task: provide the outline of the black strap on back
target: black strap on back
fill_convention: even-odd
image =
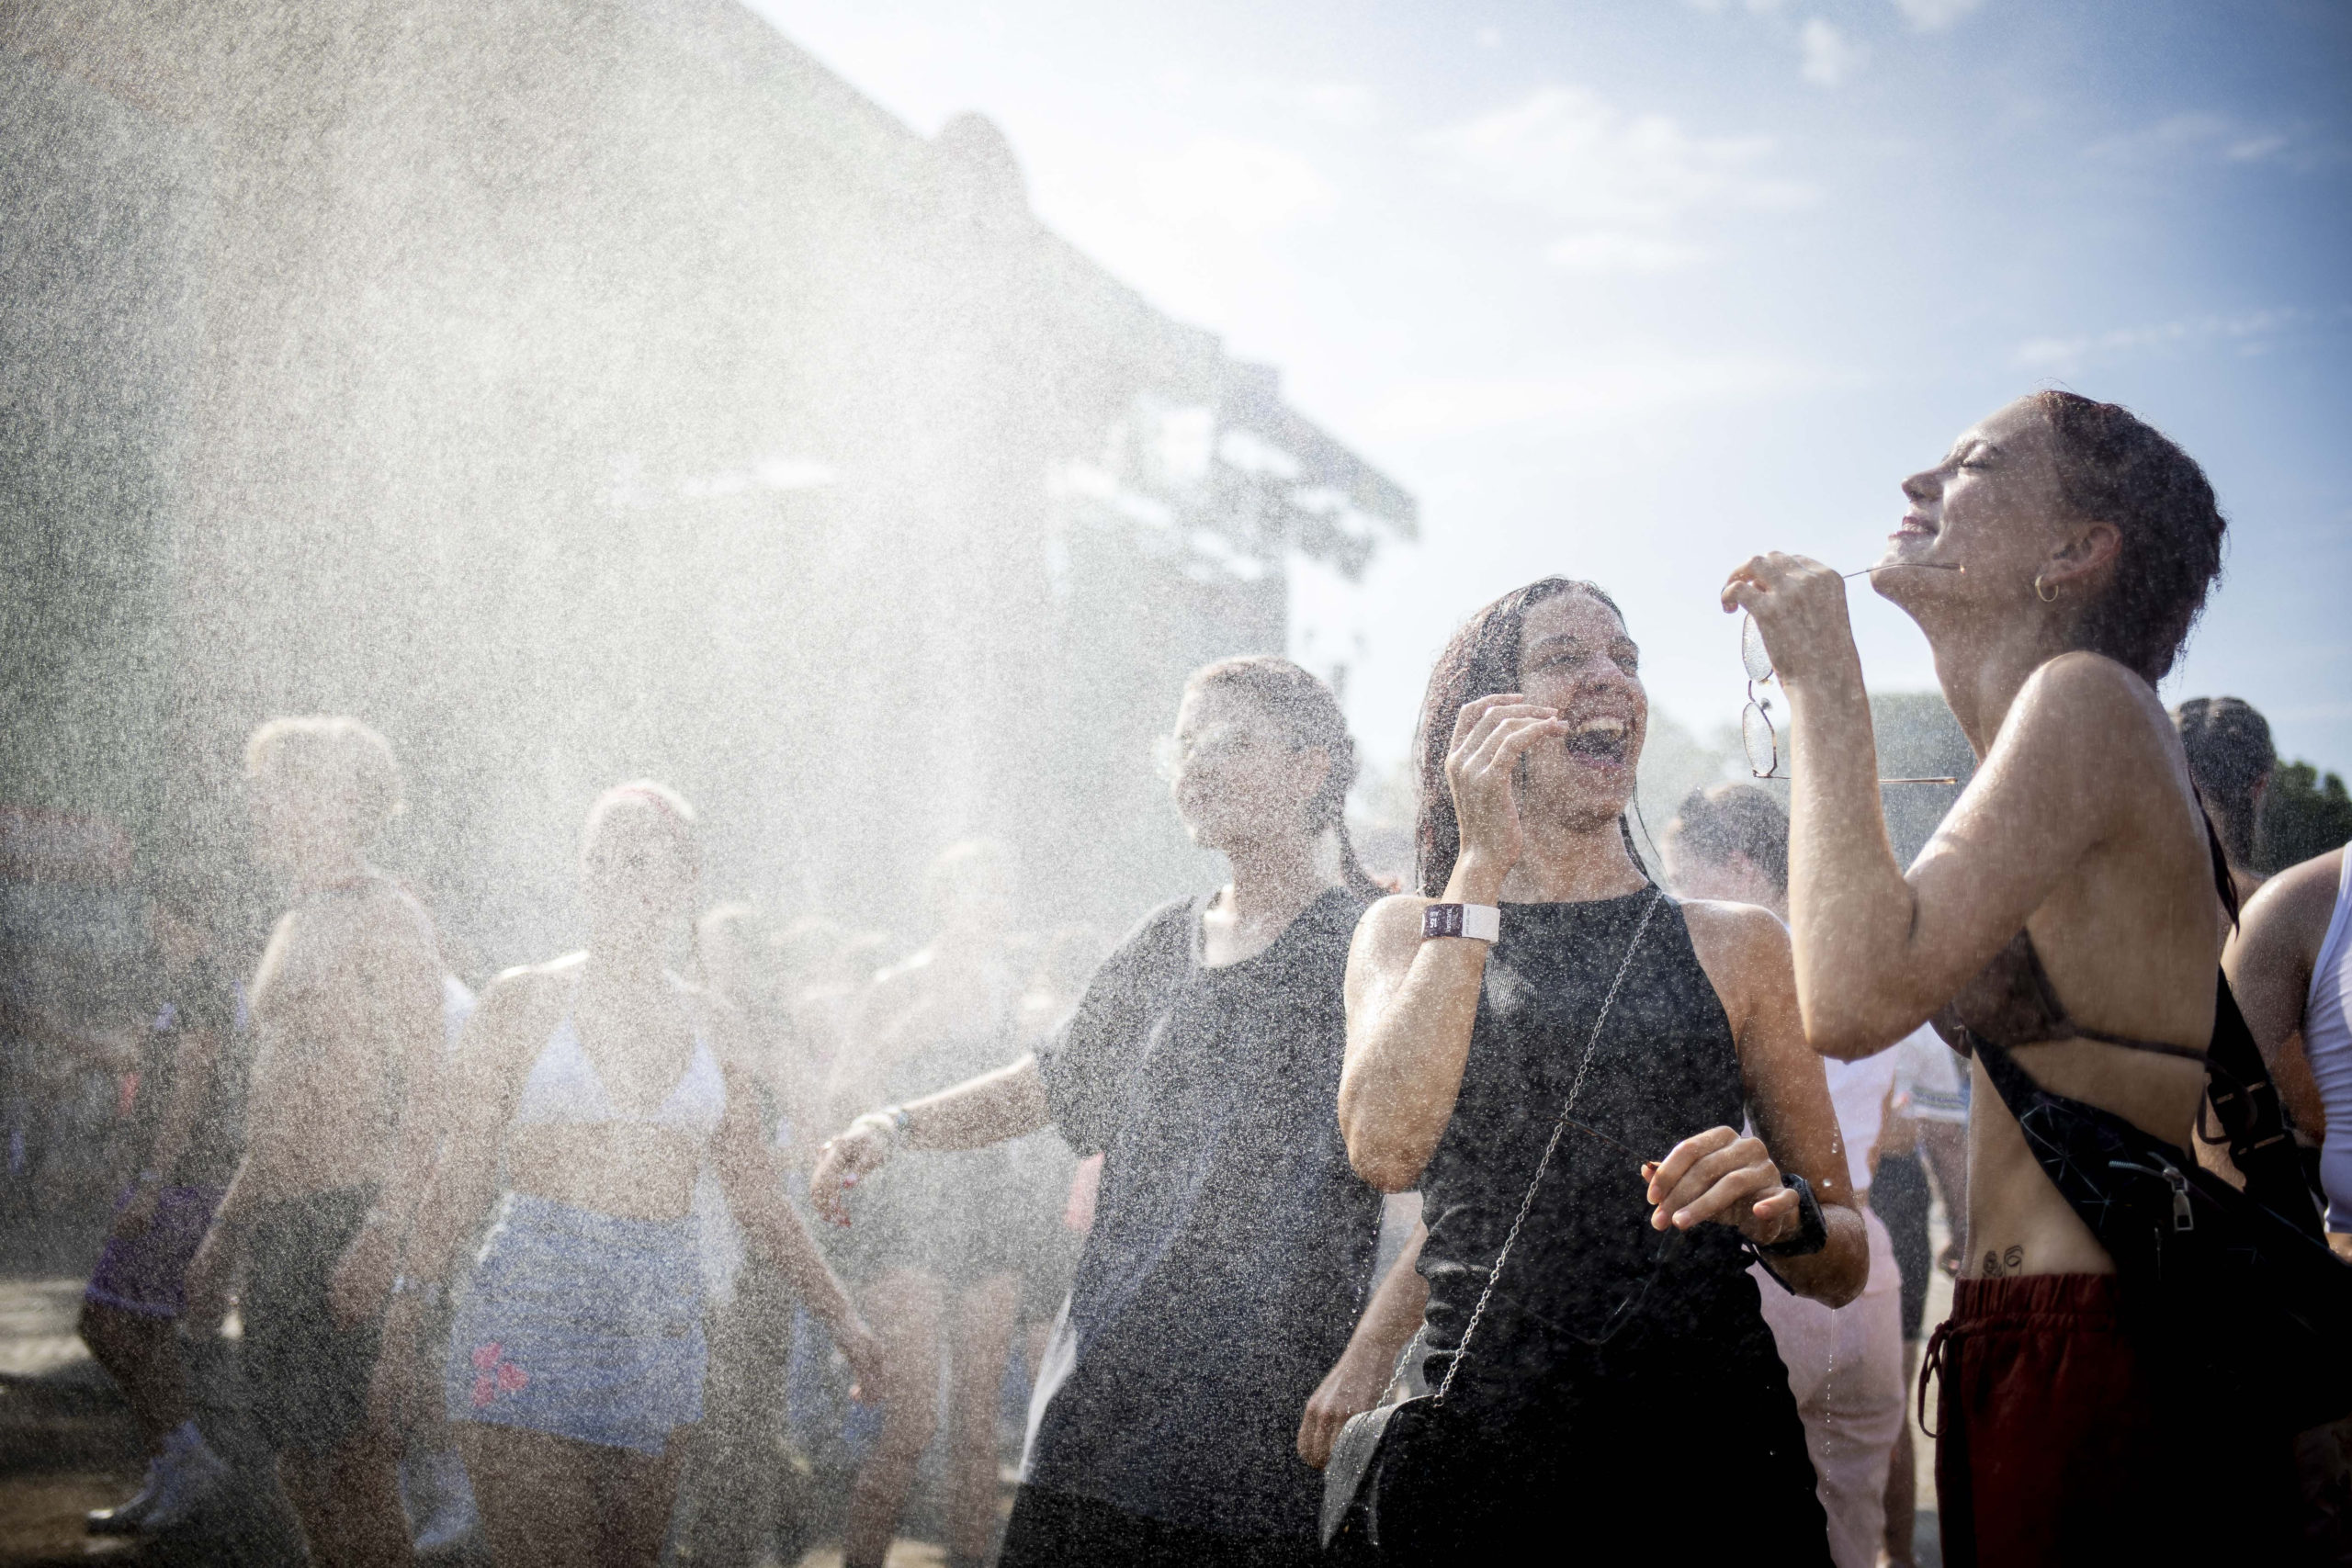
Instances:
[[[2247,1194],[2315,1239],[2323,1237],[2322,1205],[2290,1132],[2280,1098],[2225,977],[2217,975],[2213,1039],[2208,1054],[2208,1096],[2226,1134],[2233,1160],[2245,1179]]]
[[[2246,1180],[2248,1194],[2316,1239],[2322,1237],[2324,1200],[2314,1190],[2292,1137],[2276,1085],[2224,976],[2217,975],[2213,1034],[2207,1055],[2209,1101],[2224,1132],[2233,1163]],[[2199,802],[2200,817],[2206,829],[2217,892],[2235,928],[2240,916],[2240,903],[2227,857],[2211,818]]]

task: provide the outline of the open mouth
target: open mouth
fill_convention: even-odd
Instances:
[[[1612,716],[1596,716],[1580,720],[1566,739],[1566,746],[1571,755],[1589,763],[1601,765],[1623,764],[1631,737],[1631,727],[1623,718]]]
[[[1906,513],[1892,536],[1898,539],[1910,538],[1933,539],[1939,531],[1936,525],[1919,514]]]

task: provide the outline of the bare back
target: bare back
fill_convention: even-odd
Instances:
[[[1930,909],[1975,879],[1986,895],[1950,921],[1956,950],[1971,956],[1998,931],[1993,910],[2044,885],[2023,923],[2056,995],[2082,1029],[2201,1052],[2211,1036],[2217,936],[2223,923],[2202,818],[2174,726],[2145,683],[2101,660],[2086,680],[2033,678],[2025,684],[1970,788],[1910,873],[1928,926]],[[1973,1064],[1968,1271],[1973,1276],[2111,1272],[2113,1263],[2046,1177],[1980,1064]],[[2018,1046],[2017,1058],[2045,1089],[2116,1111],[2155,1136],[2187,1148],[2206,1078],[2201,1062],[2079,1037]]]
[[[266,949],[252,988],[252,1017],[256,1034],[246,1162],[241,1182],[252,1199],[274,1201],[336,1188],[380,1183],[389,1176],[413,1071],[411,1064],[442,1048],[441,968],[429,919],[413,898],[381,875],[371,874],[353,886],[312,892],[280,919]]]

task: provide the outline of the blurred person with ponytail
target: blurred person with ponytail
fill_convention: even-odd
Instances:
[[[1099,1196],[1070,1298],[1032,1402],[1030,1442],[1001,1562],[1012,1568],[1083,1563],[1278,1565],[1313,1562],[1319,1482],[1299,1451],[1315,1424],[1309,1407],[1332,1378],[1378,1393],[1394,1348],[1360,1356],[1351,1343],[1373,1266],[1380,1199],[1349,1170],[1333,1118],[1342,1036],[1340,987],[1347,942],[1362,908],[1381,891],[1355,862],[1341,815],[1357,764],[1340,710],[1327,686],[1286,660],[1250,656],[1204,666],[1186,682],[1171,747],[1173,802],[1193,842],[1226,855],[1233,879],[1212,895],[1172,901],[1147,918],[1096,971],[1074,1013],[1028,1056],[943,1093],[865,1114],[828,1145],[813,1181],[819,1206],[854,1217],[847,1191],[906,1151],[975,1148],[1053,1125],[1079,1155],[1104,1155]],[[847,1563],[863,1568],[881,1562],[881,1540],[860,1540]]]
[[[700,863],[692,811],[673,790],[640,781],[611,789],[592,806],[582,837],[580,873],[590,932],[586,952],[506,972],[490,984],[467,1028],[448,1145],[407,1244],[376,1393],[388,1414],[422,1394],[403,1371],[454,1280],[459,1285],[439,1394],[458,1429],[492,1555],[502,1568],[650,1565],[658,1560],[702,1401],[707,1360],[695,1180],[707,1161],[747,1237],[825,1320],[854,1366],[871,1374],[874,1342],[784,1196],[768,1158],[734,1010],[669,972],[670,947],[689,927]],[[497,1200],[496,1213],[472,1265],[458,1278],[456,1253]]]
[[[368,1415],[368,1383],[379,1352],[380,1317],[435,1148],[443,1054],[441,959],[430,919],[419,904],[365,856],[401,804],[401,776],[390,746],[373,729],[346,716],[273,719],[252,734],[245,755],[256,841],[262,858],[292,885],[292,903],[273,930],[249,993],[254,1036],[244,1155],[188,1271],[187,1322],[192,1329],[218,1327],[236,1280],[243,1325],[241,1360],[254,1420],[272,1450],[315,1562],[339,1566],[406,1563],[410,1548],[397,1488],[397,1437]]]
[[[1785,930],[1766,909],[1672,897],[1649,881],[1626,820],[1649,716],[1636,648],[1613,601],[1595,584],[1553,576],[1503,595],[1458,630],[1433,669],[1419,723],[1419,896],[1382,900],[1359,926],[1347,972],[1347,1048],[1338,1111],[1353,1167],[1381,1190],[1422,1189],[1420,1371],[1434,1392],[1393,1412],[1360,1472],[1348,1528],[1398,1564],[1507,1559],[1580,1518],[1644,1518],[1660,1561],[1825,1565],[1830,1561],[1804,1431],[1748,1265],[1760,1258],[1783,1289],[1839,1307],[1862,1290],[1869,1255],[1823,1070],[1801,1030]]]
[[[2251,898],[2266,878],[2253,867],[2258,843],[2263,801],[2278,760],[2265,716],[2239,697],[2190,698],[2180,703],[2172,712],[2194,786],[2221,839],[2240,904]]]

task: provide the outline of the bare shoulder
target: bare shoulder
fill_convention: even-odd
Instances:
[[[1718,900],[1677,900],[1701,965],[1722,986],[1724,974],[1747,969],[1758,964],[1787,965],[1792,962],[1788,931],[1770,910],[1753,905]]]
[[[2023,683],[1996,744],[2030,747],[2093,762],[2160,754],[2169,761],[2180,756],[2177,737],[2168,714],[2148,682],[2137,673],[2106,655],[2078,649],[2044,661]]]
[[[2240,931],[2233,945],[2301,955],[2306,965],[2316,960],[2333,919],[2341,884],[2345,850],[2340,848],[2299,863],[2267,879],[2247,902],[2241,917]]]
[[[1781,991],[1793,998],[1793,961],[1788,931],[1770,910],[1744,903],[1695,899],[1678,900],[1695,955],[1715,991],[1736,1033],[1759,1002]]]

